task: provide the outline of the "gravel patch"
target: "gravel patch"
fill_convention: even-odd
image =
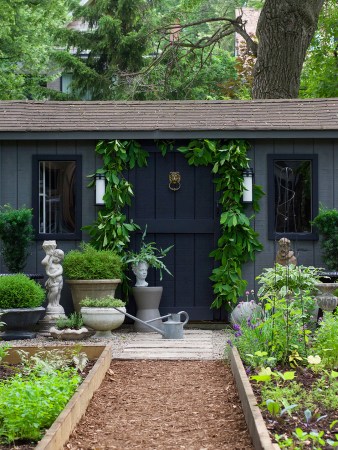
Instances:
[[[80,344],[83,345],[93,345],[102,346],[112,342],[113,344],[112,358],[119,358],[127,345],[132,343],[139,338],[140,333],[134,332],[132,326],[125,326],[112,332],[112,337],[108,339],[95,339],[92,337],[88,337],[84,340],[76,341],[57,340],[53,338],[39,334],[33,339],[17,340],[7,341],[13,347],[30,347],[34,346],[42,348],[46,346],[68,346]],[[226,358],[227,356],[226,352],[227,342],[231,334],[230,330],[224,329],[226,330],[212,330],[213,354],[213,359],[217,360]]]

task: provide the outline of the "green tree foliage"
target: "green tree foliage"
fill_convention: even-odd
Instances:
[[[338,10],[336,0],[327,0],[321,13],[318,28],[310,46],[303,69],[300,96],[305,98],[338,97],[338,16]]]
[[[83,6],[80,6],[74,10],[73,19],[82,22],[84,29],[80,30],[69,28],[60,31],[59,35],[60,43],[65,43],[66,47],[56,54],[56,59],[65,72],[72,73],[72,80],[71,89],[75,98],[87,95],[93,100],[105,100],[121,98],[121,76],[128,80],[127,72],[138,72],[143,66],[145,61],[143,56],[146,52],[147,44],[147,29],[145,25],[149,16],[149,3],[145,0],[98,0]]]
[[[0,100],[32,98],[42,98],[44,94],[41,88],[50,79],[56,76],[54,69],[50,63],[50,58],[54,45],[54,34],[57,28],[65,25],[68,15],[68,11],[72,0],[0,0],[1,21],[0,34]]]

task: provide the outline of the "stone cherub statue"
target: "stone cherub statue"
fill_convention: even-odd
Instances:
[[[64,252],[60,249],[56,249],[56,241],[44,241],[43,248],[46,253],[45,257],[41,263],[45,268],[48,278],[45,284],[46,289],[47,293],[48,304],[46,310],[51,312],[64,314],[63,308],[60,304],[61,293],[63,286],[63,271],[62,262],[64,258]]]
[[[283,265],[291,265],[289,264],[297,265],[297,260],[292,249],[290,240],[284,237],[285,238],[281,238],[278,242],[278,248],[276,256],[276,263]]]

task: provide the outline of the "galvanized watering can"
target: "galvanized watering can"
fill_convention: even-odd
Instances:
[[[183,339],[184,337],[183,328],[185,326],[189,319],[187,312],[183,311],[178,312],[159,317],[148,321],[144,321],[130,314],[123,311],[116,307],[115,309],[119,311],[125,315],[147,326],[162,335],[164,339]],[[150,324],[152,322],[157,321],[160,319],[164,319],[167,318],[167,321],[162,322],[162,329],[156,327]],[[181,323],[181,315],[185,315],[185,321]]]

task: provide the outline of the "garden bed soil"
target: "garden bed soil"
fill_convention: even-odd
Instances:
[[[76,427],[64,449],[69,450],[133,449],[162,450],[182,449],[197,450],[203,449],[252,450],[253,448],[230,367],[221,361],[113,360],[102,384],[95,393],[84,416]]]
[[[313,429],[319,432],[324,431],[323,440],[330,439],[335,441],[335,436],[338,432],[338,421],[332,429],[329,428],[331,423],[338,420],[338,411],[333,410],[327,411],[323,405],[317,405],[316,410],[311,412],[322,419],[317,422],[313,421],[306,425],[303,413],[298,415],[294,410],[290,415],[286,414],[282,416],[274,417],[265,409],[261,409],[257,406],[262,402],[260,389],[261,383],[250,382],[236,349],[231,349],[230,359],[237,386],[251,435],[256,448],[279,449],[278,444],[274,443],[274,436],[277,435],[292,437],[292,432],[298,427],[308,433]],[[298,367],[294,369],[288,369],[296,371],[295,380],[303,386],[306,391],[311,392],[313,383],[321,376],[305,368]],[[302,450],[313,449],[312,444],[309,440],[308,443],[304,443]],[[334,448],[328,444],[320,447],[321,449],[326,450]],[[286,369],[277,369],[275,369],[285,373]]]

